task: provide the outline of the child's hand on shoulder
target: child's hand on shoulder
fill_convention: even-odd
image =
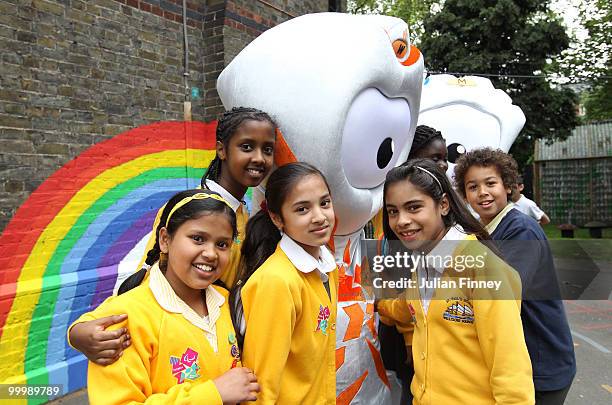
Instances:
[[[248,401],[255,401],[257,398],[256,394],[261,390],[255,375],[250,369],[244,367],[231,369],[213,381],[219,392],[224,404],[233,404]]]
[[[79,323],[73,326],[69,333],[71,342],[74,348],[81,352],[91,361],[99,365],[106,366],[116,362],[123,352],[131,343],[127,328],[122,328],[110,331],[105,330],[107,327],[127,320],[127,314],[110,316],[91,321]]]

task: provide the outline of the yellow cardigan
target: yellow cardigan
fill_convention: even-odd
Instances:
[[[460,404],[480,405],[507,404],[533,404],[535,400],[531,364],[525,343],[520,315],[520,278],[514,270],[478,241],[463,241],[454,254],[486,257],[484,269],[466,269],[462,273],[447,267],[442,276],[442,281],[464,277],[479,280],[502,280],[502,290],[496,294],[482,289],[472,290],[466,287],[437,289],[425,315],[418,288],[408,289],[405,299],[386,300],[379,302],[378,309],[380,315],[408,329],[413,323],[412,351],[415,373],[411,386],[415,405]],[[413,279],[417,279],[415,271]]]
[[[336,403],[335,366],[335,339],[338,279],[337,270],[328,273],[331,299],[328,295],[318,272],[302,273],[291,262],[283,251],[278,246],[275,252],[248,280],[241,292],[246,324],[243,360],[245,366],[253,369],[261,388],[257,404],[327,404],[332,405]]]
[[[116,362],[105,367],[88,362],[88,390],[89,400],[92,405],[133,404],[139,403],[152,404],[201,403],[222,405],[222,399],[212,380],[235,366],[240,366],[240,361],[234,362],[231,339],[235,341],[233,326],[230,317],[226,290],[215,286],[215,290],[222,294],[226,301],[220,308],[222,313],[216,323],[216,331],[218,349],[216,353],[206,339],[203,331],[185,319],[182,314],[168,312],[159,305],[148,284],[143,284],[118,297],[110,297],[91,314],[98,318],[116,314],[127,313],[129,319],[108,329],[114,329],[126,326],[131,334],[131,344]]]
[[[231,289],[235,283],[240,260],[241,254],[240,250],[241,250],[242,243],[245,237],[246,224],[248,220],[248,213],[245,206],[242,203],[236,214],[238,235],[232,244],[230,254],[231,252],[230,260],[226,269],[221,276],[220,279],[228,289]]]

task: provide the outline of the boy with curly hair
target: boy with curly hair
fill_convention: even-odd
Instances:
[[[516,186],[518,178],[518,167],[516,161],[509,155],[500,150],[483,148],[470,151],[458,159],[454,172],[457,190],[477,213],[491,236],[497,243],[505,259],[520,275],[523,288],[521,314],[525,338],[532,364],[534,385],[536,392],[536,404],[563,404],[576,372],[576,365],[572,339],[562,301],[551,251],[544,232],[534,219],[515,209],[510,199],[512,188]]]

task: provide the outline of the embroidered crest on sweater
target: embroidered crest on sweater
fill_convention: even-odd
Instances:
[[[315,331],[315,332],[321,330],[321,332],[325,335],[327,335],[328,322],[330,315],[330,311],[328,307],[327,306],[323,307],[321,304],[320,307],[319,313],[317,319],[317,327]]]
[[[181,357],[170,356],[170,363],[172,366],[172,373],[177,379],[178,384],[182,383],[186,380],[195,380],[201,376],[198,373],[200,368],[197,363],[198,353],[191,348],[187,348],[187,350],[183,353]]]
[[[445,311],[443,315],[443,319],[454,322],[465,323],[474,323],[474,313],[472,303],[468,300],[464,298],[460,297],[454,297],[446,300],[447,304],[450,304]]]
[[[238,347],[236,338],[234,333],[229,333],[228,338],[228,342],[231,344],[230,353],[233,358],[233,362],[232,363],[231,368],[235,368],[240,360],[240,352]]]

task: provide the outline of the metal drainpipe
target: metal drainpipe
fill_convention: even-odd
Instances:
[[[192,108],[190,96],[189,85],[188,79],[190,75],[189,74],[189,51],[188,47],[187,24],[187,9],[186,0],[183,0],[182,4],[183,32],[183,41],[184,63],[183,77],[184,85],[184,121],[192,121]]]

